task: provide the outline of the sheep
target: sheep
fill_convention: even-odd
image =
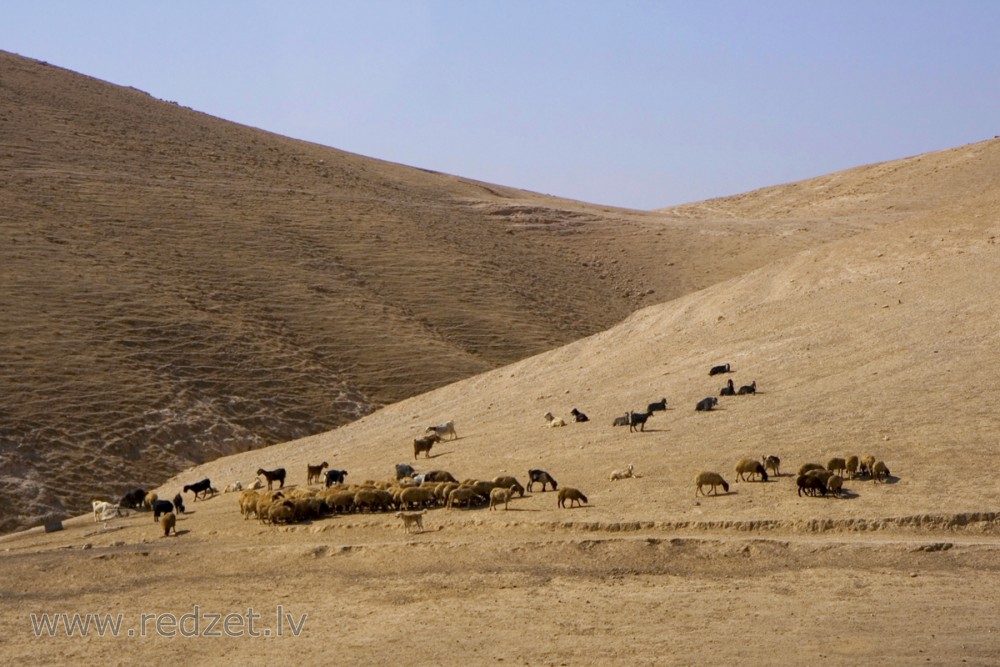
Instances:
[[[348,474],[348,471],[344,470],[332,470],[332,469],[325,472],[325,487],[328,488],[336,484],[342,484],[345,482],[345,478]]]
[[[872,455],[866,455],[860,458],[860,471],[864,474],[871,476],[873,475],[873,467],[876,461],[875,457]]]
[[[120,506],[117,504],[113,504],[107,501],[97,499],[93,499],[92,504],[94,515],[94,521],[97,522],[107,520],[111,518],[111,514],[113,511],[116,516],[120,516]]]
[[[542,483],[543,487],[541,492],[545,492],[545,488],[547,484],[551,484],[552,490],[557,490],[557,482],[550,474],[543,470],[535,469],[530,469],[528,472],[529,481],[527,487],[527,491],[531,493],[534,483]]]
[[[546,420],[549,427],[559,427],[566,426],[566,423],[564,419],[560,417],[554,417],[551,412],[547,412],[542,416]]]
[[[328,507],[335,511],[344,512],[350,512],[354,510],[356,492],[344,490],[331,490],[325,497],[325,501]]]
[[[873,464],[872,469],[872,478],[874,482],[886,482],[891,474],[884,461],[880,460]]]
[[[717,490],[717,486],[722,486],[725,492],[729,493],[729,484],[725,481],[721,475],[715,472],[700,472],[696,478],[696,498],[699,492],[703,495],[707,495],[703,490],[703,486],[710,486],[713,495],[718,495]]]
[[[174,497],[173,502],[174,506],[177,511],[182,514],[186,512],[183,502],[183,498],[181,493],[177,493]]]
[[[124,494],[117,505],[120,507],[131,509],[139,509],[143,504],[147,494],[145,490],[141,488],[136,488]]]
[[[270,523],[275,524],[289,524],[294,522],[295,518],[295,512],[294,505],[289,501],[276,502],[272,504],[267,513]]]
[[[196,483],[183,486],[183,492],[193,492],[195,501],[199,500],[199,495],[205,498],[212,489],[210,479],[206,478]]]
[[[414,439],[414,458],[417,459],[420,452],[425,452],[426,458],[430,458],[430,451],[433,445],[441,440],[441,436],[436,433],[431,433],[431,434],[418,438]]]
[[[395,469],[396,479],[400,480],[407,477],[414,477],[416,474],[416,470],[409,464],[402,463],[404,464],[396,464]]]
[[[246,521],[251,515],[257,515],[257,505],[259,494],[254,490],[244,490],[239,497],[239,503],[241,514]]]
[[[618,426],[624,426],[629,425],[629,413],[625,413],[623,416],[615,418],[612,425],[613,427]]]
[[[652,412],[641,413],[629,412],[629,432],[644,431],[645,424],[648,418],[652,416]],[[635,429],[637,425],[639,428]]]
[[[320,482],[322,478],[323,472],[329,465],[325,460],[321,464],[315,465],[307,464],[307,485]]]
[[[574,421],[579,422],[588,422],[589,420],[588,416],[580,411],[575,407],[571,409],[570,414],[574,416]]]
[[[176,515],[172,512],[166,512],[162,517],[160,521],[163,531],[163,536],[166,537],[170,535],[171,529],[173,532],[175,537],[177,536],[176,523]]]
[[[496,509],[496,506],[502,502],[504,504],[505,512],[508,508],[508,504],[513,492],[512,488],[495,487],[490,492],[490,502],[489,509],[492,510]]]
[[[524,496],[525,490],[523,486],[512,476],[499,476],[493,479],[494,486],[511,489],[515,493],[522,497]]]
[[[376,508],[381,506],[382,502],[381,497],[377,494],[375,489],[361,489],[356,492],[354,498],[354,506],[359,509],[365,508],[375,512]]]
[[[399,502],[401,509],[410,509],[411,504],[417,507],[422,506],[432,506],[437,501],[433,489],[425,487],[409,487],[402,490],[399,495]]]
[[[835,457],[828,460],[826,467],[827,470],[836,473],[843,473],[846,469],[846,462],[844,458]]]
[[[733,380],[729,379],[726,386],[723,387],[720,391],[720,396],[732,396],[736,395],[736,391]]]
[[[779,457],[774,455],[766,455],[762,457],[763,464],[766,470],[770,470],[775,476],[779,476],[780,465],[781,461]]]
[[[457,439],[457,433],[456,433],[453,421],[449,421],[443,424],[429,427],[425,430],[428,432],[432,431],[437,434],[439,438],[443,440],[445,435],[450,435],[452,439]]]
[[[148,492],[143,501],[143,507],[148,510],[152,509],[153,503],[155,503],[158,498],[157,494],[154,492]]]
[[[660,401],[649,403],[647,407],[647,412],[650,413],[658,411],[667,411],[667,399],[663,397]]]
[[[618,470],[614,470],[609,477],[610,481],[616,481],[628,478],[632,478],[635,477],[633,470],[633,465],[629,464],[625,469]]]
[[[709,376],[713,376],[718,374],[730,372],[730,363],[725,363],[727,364],[712,366],[709,372]]]
[[[449,482],[458,484],[458,480],[449,472],[441,470],[432,470],[425,473],[424,478],[426,482],[434,482],[438,483],[443,482]]]
[[[810,474],[800,474],[796,481],[798,488],[798,495],[802,496],[804,489],[808,495],[815,496],[817,491],[825,497],[827,490],[826,484],[820,477]]]
[[[153,518],[154,522],[159,521],[161,515],[172,512],[174,508],[172,503],[167,500],[155,500],[151,508],[153,512]]]
[[[477,504],[483,500],[482,496],[478,495],[471,487],[458,487],[449,492],[446,507],[450,509],[458,502],[470,507],[474,504]]]
[[[801,466],[798,471],[798,475],[803,475],[807,473],[812,470],[821,470],[826,469],[821,464],[815,463],[806,463]]]
[[[805,473],[807,475],[818,477],[825,485],[830,478],[834,475],[834,473],[823,468],[815,468],[810,470]]]
[[[843,485],[843,477],[836,475],[831,475],[827,481],[826,480],[827,492],[837,497],[841,496]]]
[[[713,396],[714,397],[707,397],[703,399],[696,404],[696,411],[711,411],[718,403],[718,398]]]
[[[737,393],[739,395],[745,395],[756,394],[757,389],[756,386],[756,382],[752,381],[750,385],[741,386]]]
[[[231,483],[224,488],[223,494],[240,491],[243,489],[242,482],[237,480]]]
[[[256,476],[264,476],[267,483],[268,491],[272,490],[272,486],[275,481],[279,481],[279,488],[283,488],[286,475],[286,470],[283,468],[278,468],[274,470],[265,470],[261,468],[257,470]]]
[[[557,492],[558,499],[557,503],[559,508],[566,508],[566,500],[569,500],[569,509],[573,508],[575,502],[578,507],[588,503],[588,499],[582,492],[575,488],[571,487],[564,487]]]
[[[736,470],[737,474],[736,481],[748,481],[745,475],[750,475],[750,480],[752,480],[754,475],[760,475],[762,482],[768,482],[768,475],[763,464],[753,459],[742,459],[737,463]]]
[[[401,519],[403,524],[405,534],[410,534],[412,526],[416,526],[423,533],[423,522],[422,524],[423,515],[426,514],[426,510],[422,510],[417,512],[397,512],[395,516]]]
[[[852,455],[847,457],[845,461],[846,471],[850,479],[853,479],[857,476],[860,463],[859,457],[855,455]]]

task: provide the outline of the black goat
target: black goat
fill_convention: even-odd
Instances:
[[[172,512],[174,508],[172,503],[168,500],[158,500],[154,501],[152,505],[153,516],[154,522],[159,522],[160,516],[169,512]]]
[[[530,492],[534,483],[540,483],[543,485],[542,492],[544,492],[547,484],[551,484],[552,490],[557,490],[557,482],[550,474],[543,470],[535,469],[530,469],[528,472],[529,481],[526,488]]]
[[[197,501],[200,495],[204,498],[213,490],[211,486],[210,479],[206,478],[196,483],[184,486],[182,491],[186,492],[190,491],[194,493],[195,502]]]
[[[569,413],[573,415],[575,422],[586,422],[590,420],[587,415],[581,412],[578,409],[574,408]]]
[[[727,373],[730,372],[730,363],[725,363],[727,364],[714,366],[709,370],[709,375],[712,376],[723,373]]]
[[[713,409],[718,403],[718,398],[714,397],[707,397],[699,401],[696,405],[696,411],[709,411]]]
[[[416,474],[416,470],[409,464],[396,464],[395,467],[396,475],[396,479],[400,480],[406,477],[414,477]]]
[[[647,412],[650,413],[657,411],[667,411],[667,398],[663,398],[659,401],[648,404],[647,408]]]
[[[737,393],[740,395],[756,394],[756,382],[754,381],[749,385],[741,386]]]
[[[173,503],[179,513],[185,513],[185,508],[183,502],[183,496],[179,493],[174,496]]]
[[[143,506],[146,495],[147,495],[145,490],[141,488],[137,488],[125,493],[119,502],[119,508],[139,509]]]
[[[332,469],[325,472],[325,486],[329,487],[335,484],[344,483],[345,478],[348,473],[346,470],[332,470]]]
[[[268,490],[272,490],[272,486],[273,482],[278,481],[280,484],[279,488],[283,488],[286,475],[286,472],[284,468],[280,468],[270,471],[259,468],[256,474],[259,476],[263,475],[267,482]]]
[[[640,413],[630,412],[628,413],[629,419],[629,432],[640,431],[644,431],[644,427],[647,420],[652,414],[652,412]]]
[[[720,396],[732,396],[736,395],[736,391],[734,385],[733,380],[729,379],[726,386],[723,387],[720,391]]]

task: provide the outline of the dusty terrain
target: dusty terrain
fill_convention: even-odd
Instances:
[[[461,479],[513,474],[524,483],[528,468],[542,468],[589,497],[586,507],[559,510],[553,493],[535,491],[512,501],[508,511],[432,509],[423,532],[407,536],[392,514],[344,514],[284,527],[241,519],[233,493],[188,504],[176,537],[163,538],[147,512],[96,524],[91,515],[70,519],[61,532],[28,531],[0,538],[0,655],[35,663],[123,664],[177,660],[178,649],[200,663],[284,661],[449,664],[995,664],[1000,650],[1000,549],[996,441],[1000,419],[992,396],[999,335],[992,295],[1000,288],[1000,141],[990,141],[731,198],[621,219],[621,229],[662,228],[661,253],[683,229],[690,247],[711,249],[678,254],[666,283],[688,286],[594,334],[390,404],[332,431],[223,457],[184,470],[155,489],[166,497],[207,476],[218,486],[253,479],[257,468],[287,467],[290,486],[305,487],[305,464],[326,460],[355,483],[391,477],[394,463],[449,470]],[[871,452],[892,470],[888,484],[848,479],[844,498],[802,498],[795,493],[795,472],[802,463]],[[122,614],[121,637],[67,636],[64,627],[36,638],[30,614]],[[250,607],[270,637],[204,637],[212,615],[245,614]],[[779,454],[783,474],[765,482],[734,482],[737,459]],[[430,425],[454,419],[459,438],[434,445],[430,458],[413,459],[412,440]],[[613,417],[666,396],[670,409],[651,417],[642,434],[611,426]],[[730,376],[738,386],[756,380],[758,394],[723,398],[715,412],[694,412],[695,401],[716,394]],[[717,470],[730,481],[730,493],[696,497],[693,479],[702,470]],[[588,224],[572,234],[532,229],[533,240],[573,249],[585,248]],[[201,627],[162,625],[160,634],[142,615],[191,614],[197,605]],[[575,406],[592,420],[555,429],[544,427],[543,412],[566,416]],[[84,467],[112,497],[123,490],[93,460]],[[607,474],[630,463],[641,477],[611,482]],[[729,362],[732,374],[708,377],[709,366]],[[489,210],[497,201],[468,199],[469,210]],[[274,612],[286,614],[280,638]],[[296,637],[287,623],[304,623]]]

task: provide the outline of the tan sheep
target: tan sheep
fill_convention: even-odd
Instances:
[[[459,487],[454,489],[449,493],[447,503],[447,508],[453,508],[458,503],[470,508],[472,505],[482,503],[483,497],[478,494],[470,487]]]
[[[632,464],[629,464],[625,469],[615,470],[611,472],[609,477],[610,481],[616,481],[624,479],[631,478],[635,477]]]
[[[842,475],[846,469],[846,460],[843,458],[836,457],[828,460],[826,467],[829,472],[837,473]]]
[[[547,423],[549,427],[559,427],[566,426],[566,423],[564,419],[560,417],[554,417],[551,412],[546,412],[543,416]]]
[[[353,511],[355,504],[355,491],[335,490],[325,495],[326,505],[335,511],[346,513]]]
[[[799,469],[798,474],[799,476],[803,475],[807,473],[811,470],[825,470],[825,467],[823,465],[816,463],[807,463],[802,465]]]
[[[169,536],[171,531],[172,530],[177,537],[176,522],[176,515],[172,512],[166,512],[161,518],[160,523],[164,533],[164,537]]]
[[[143,502],[143,506],[148,510],[152,510],[154,504],[158,499],[158,495],[154,492],[150,492],[145,495]]]
[[[866,455],[861,457],[860,462],[860,472],[867,475],[872,476],[873,474],[873,467],[876,462],[875,456],[871,455]]]
[[[436,502],[436,498],[433,489],[425,487],[408,487],[400,491],[398,498],[401,509],[410,509],[411,505],[415,508],[422,506],[433,506]]]
[[[847,476],[852,479],[856,477],[858,473],[860,462],[859,457],[855,455],[846,457],[845,462]]]
[[[729,491],[729,485],[718,472],[700,472],[696,478],[696,496],[700,493],[707,495],[702,488],[710,485],[713,495],[718,495],[716,487],[721,486],[727,494]]]
[[[877,461],[872,466],[872,478],[874,482],[886,482],[891,474],[884,461]]]
[[[246,519],[252,515],[256,515],[257,511],[257,503],[259,495],[256,490],[247,490],[242,492],[239,498],[239,504],[242,516]]]
[[[837,497],[841,496],[844,481],[842,477],[831,473],[831,476],[825,481],[828,493],[830,493]]]
[[[490,490],[490,502],[489,509],[494,510],[498,504],[503,503],[505,511],[507,510],[509,501],[513,493],[513,489],[509,488],[497,487]]]
[[[579,506],[588,503],[588,499],[582,492],[575,488],[571,487],[564,487],[559,489],[557,494],[558,500],[558,507],[565,508],[566,506],[566,500],[570,500],[569,507],[570,508],[574,507],[574,501]]]
[[[752,481],[754,475],[760,475],[761,481],[765,482],[769,479],[763,464],[755,459],[744,458],[738,461],[736,468],[737,476],[735,481],[748,481],[746,476],[750,475],[750,481]]]
[[[497,476],[493,481],[496,487],[500,487],[512,489],[514,493],[518,493],[519,497],[524,497],[525,490],[523,486],[519,483],[515,477],[511,476]]]

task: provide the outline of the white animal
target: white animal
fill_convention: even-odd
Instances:
[[[566,423],[564,419],[560,417],[554,417],[551,412],[546,412],[543,416],[548,423],[548,427],[559,427],[566,426]]]
[[[263,488],[264,484],[259,478],[255,478],[255,480],[246,488],[250,490],[255,490]]]
[[[457,439],[457,434],[454,425],[454,421],[448,421],[446,423],[429,427],[425,430],[428,432],[434,432],[443,439],[445,435],[450,435],[452,439]]]
[[[92,502],[95,522],[108,520],[116,516],[120,516],[119,506],[120,505],[101,500],[95,499]]]
[[[613,471],[610,475],[610,480],[615,481],[635,477],[633,470],[633,465],[629,464],[624,470],[617,470]]]
[[[235,492],[240,491],[244,488],[240,481],[235,481],[226,486],[223,493]]]

